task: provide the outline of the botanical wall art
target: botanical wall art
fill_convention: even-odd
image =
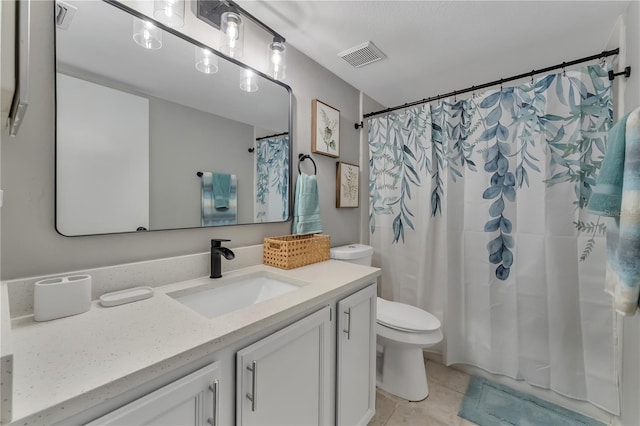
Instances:
[[[336,207],[341,208],[352,208],[359,207],[359,166],[342,162],[337,162],[337,174],[336,197]]]
[[[340,139],[339,135],[340,125],[340,111],[316,99],[312,100],[312,152],[325,155],[332,157],[339,157],[340,145]]]

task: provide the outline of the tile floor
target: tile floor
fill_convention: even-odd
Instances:
[[[431,360],[425,360],[430,393],[425,400],[417,402],[409,402],[377,389],[376,413],[368,426],[398,426],[405,425],[416,426],[420,425],[431,426],[474,426],[475,424],[459,417],[457,414],[469,381],[469,375]]]

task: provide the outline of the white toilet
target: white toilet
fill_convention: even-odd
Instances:
[[[416,307],[401,303],[390,301],[377,297],[377,342],[383,353],[378,353],[378,363],[383,365],[378,365],[377,386],[385,391],[410,401],[417,401],[425,399],[429,393],[422,349],[438,344],[443,338],[440,321],[432,314]],[[344,246],[332,248],[330,252],[330,258],[370,266],[373,252],[373,247],[359,244],[351,244]]]

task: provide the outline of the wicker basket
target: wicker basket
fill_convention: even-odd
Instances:
[[[306,265],[323,261],[328,260],[330,252],[330,237],[327,235],[314,234],[310,235],[290,235],[275,237],[265,238],[263,248],[263,263],[283,269],[292,269]]]

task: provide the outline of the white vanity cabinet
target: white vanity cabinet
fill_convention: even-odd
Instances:
[[[225,425],[247,426],[252,425],[302,426],[319,425],[366,425],[375,413],[375,346],[376,284],[367,284],[341,292],[287,316],[187,364],[181,366],[125,392],[105,399],[103,403],[93,406],[53,424],[68,426],[84,424],[95,425]]]
[[[372,284],[367,287],[337,302],[337,344],[336,407],[336,424],[340,426],[366,425],[375,413],[375,401],[376,323],[376,284]]]
[[[120,408],[89,423],[90,426],[107,425],[161,425],[202,426],[207,425],[218,426],[220,416],[219,407],[220,393],[223,389],[221,385],[221,371],[219,362],[215,362]]]
[[[333,423],[329,411],[331,372],[329,367],[331,354],[330,347],[332,333],[331,308],[327,306],[316,312],[237,352],[236,371],[236,424],[240,426],[255,425],[323,425]]]

